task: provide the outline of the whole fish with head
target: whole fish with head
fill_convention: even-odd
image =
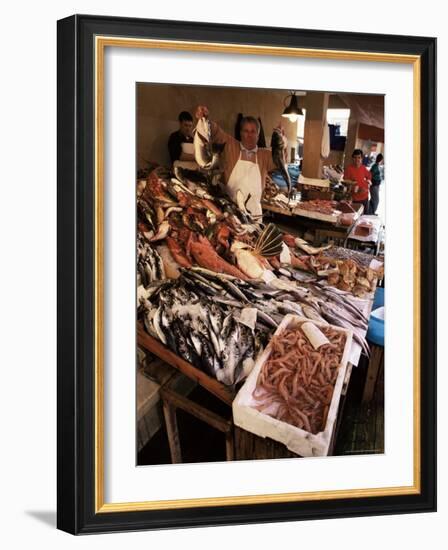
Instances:
[[[323,303],[321,310],[323,317],[331,324],[352,330],[354,340],[359,344],[366,355],[370,357],[370,349],[368,344],[364,336],[363,331],[356,327],[346,320],[340,317],[333,311],[324,304]]]
[[[318,287],[327,299],[329,298],[336,303],[342,307],[348,309],[354,316],[368,324],[368,319],[361,310],[358,306],[353,303],[350,293],[341,292],[333,287],[324,285],[316,282],[316,285],[311,285],[311,289],[312,288]]]
[[[193,142],[194,146],[194,154],[196,163],[204,170],[211,171],[218,168],[221,154],[224,149],[225,144],[212,143],[211,126],[209,119],[205,117],[201,117],[198,122],[194,132],[194,138]]]
[[[222,358],[223,368],[219,370],[216,374],[218,380],[227,385],[232,385],[234,381],[235,370],[241,358],[241,353],[239,345],[240,332],[239,325],[236,321],[234,321],[229,336],[226,340],[226,344],[222,353]]]
[[[197,263],[203,267],[218,272],[224,272],[243,279],[247,278],[245,274],[241,272],[238,268],[229,263],[219,256],[209,241],[203,236],[199,235],[196,241],[191,243],[191,253]]]
[[[276,167],[277,167],[286,183],[288,188],[288,198],[291,199],[291,192],[292,188],[291,179],[287,167],[285,160],[285,153],[287,149],[288,142],[283,129],[281,128],[275,128],[272,134],[271,141],[272,159]]]

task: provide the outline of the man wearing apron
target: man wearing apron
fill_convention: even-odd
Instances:
[[[242,118],[240,125],[241,142],[222,130],[215,121],[210,123],[213,143],[226,143],[221,160],[224,171],[223,177],[226,190],[232,201],[236,203],[242,211],[246,210],[256,219],[261,220],[262,215],[261,200],[267,173],[276,169],[272,159],[271,149],[257,147],[260,128],[259,122],[256,118],[248,116]],[[209,112],[206,106],[199,106],[196,111],[196,118],[208,117]]]
[[[178,119],[179,123],[179,129],[171,134],[168,141],[168,148],[171,160],[174,166],[179,166],[184,168],[195,169],[197,168],[194,158],[194,151],[192,131],[193,131],[193,117],[188,111],[182,111],[179,115]]]

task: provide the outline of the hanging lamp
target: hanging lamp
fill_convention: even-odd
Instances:
[[[292,92],[292,94],[286,96],[284,100],[284,105],[288,98],[291,98],[289,105],[285,108],[282,114],[283,117],[288,118],[292,122],[296,122],[299,116],[303,115],[303,112],[301,108],[299,108],[297,100],[296,92]]]

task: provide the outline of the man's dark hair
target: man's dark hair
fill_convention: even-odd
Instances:
[[[258,134],[260,131],[260,124],[258,120],[255,117],[251,116],[245,116],[241,118],[240,125],[240,129],[242,129],[245,124],[253,124],[256,126]]]
[[[179,122],[188,121],[193,121],[193,117],[192,116],[189,112],[185,111],[183,111],[179,114],[178,118]]]
[[[352,154],[352,158],[359,155],[362,157],[363,157],[363,151],[360,149],[354,149],[353,153]]]
[[[377,163],[381,162],[383,159],[384,158],[382,154],[380,153],[379,153],[376,158],[375,161]]]

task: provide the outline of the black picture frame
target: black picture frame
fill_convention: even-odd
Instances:
[[[58,22],[58,273],[58,412],[57,527],[72,534],[286,521],[436,511],[436,42],[434,38],[280,28],[255,27],[223,24],[75,15]],[[420,481],[418,493],[322,500],[148,510],[102,512],[96,509],[95,430],[95,191],[95,145],[94,40],[98,35],[161,40],[206,42],[353,52],[366,52],[416,56],[420,62],[420,218],[421,222],[420,291],[420,427]]]

